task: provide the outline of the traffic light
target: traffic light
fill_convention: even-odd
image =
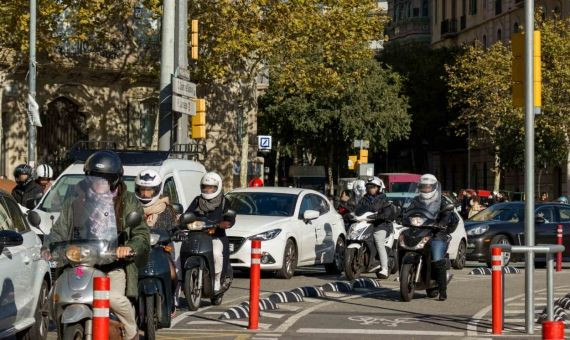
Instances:
[[[359,153],[359,158],[358,162],[359,164],[363,164],[368,163],[368,150],[366,149],[361,149]]]
[[[192,121],[191,119],[192,127],[191,131],[193,139],[202,139],[206,138],[206,99],[196,99],[196,115],[192,116]]]
[[[350,155],[348,159],[348,169],[350,170],[354,170],[357,162],[358,162],[357,156],[355,155]]]
[[[524,48],[525,42],[523,33],[515,33],[512,37],[512,52],[513,56],[512,63],[512,98],[514,107],[524,107],[524,80],[525,76],[524,55]],[[533,42],[533,73],[534,91],[533,95],[534,99],[534,107],[541,107],[541,87],[542,83],[541,70],[541,38],[540,31],[534,31]]]
[[[198,20],[192,20],[191,23],[191,59],[196,60],[198,59],[198,47],[199,43],[198,32]]]

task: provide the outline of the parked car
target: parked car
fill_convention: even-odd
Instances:
[[[200,194],[200,179],[206,171],[203,165],[197,161],[174,158],[180,154],[164,151],[116,151],[123,163],[124,173],[123,178],[129,191],[134,192],[134,181],[139,172],[145,169],[152,169],[158,172],[163,178],[163,194],[169,197],[171,203],[180,203],[185,210],[194,198]],[[88,156],[98,150],[90,150],[77,156],[77,160],[60,174],[50,189],[41,200],[35,210],[40,214],[42,220],[41,229],[44,233],[48,234],[58,217],[65,199],[73,195],[75,185],[85,178],[83,167],[84,163]]]
[[[524,202],[508,202],[496,204],[479,213],[466,222],[466,228],[468,237],[467,260],[486,262],[490,267],[490,245],[499,244],[524,245]],[[557,226],[562,224],[564,234],[563,238],[566,249],[563,255],[563,261],[570,261],[570,205],[557,203],[536,203],[535,210],[535,244],[555,244],[557,240],[556,235]],[[524,258],[520,256],[514,257],[509,253],[503,253],[504,265]],[[544,262],[544,255],[536,254],[537,262]]]
[[[261,270],[276,271],[277,277],[290,279],[297,267],[324,264],[327,273],[340,273],[342,269],[346,236],[343,220],[326,197],[314,190],[295,188],[269,187],[237,189],[227,194],[230,208],[237,212],[236,224],[227,233],[230,243],[230,260],[232,267],[245,269],[250,267],[251,239],[261,239]]]
[[[32,224],[22,213],[16,201],[7,193],[0,191],[0,280],[1,286],[0,309],[0,338],[5,338],[15,334],[24,339],[46,339],[48,334],[49,318],[47,311],[47,298],[51,283],[49,263],[41,258],[41,240],[31,228]],[[34,222],[34,226],[39,225],[39,216],[33,212],[28,217]]]
[[[453,268],[458,269],[463,269],[466,261],[467,241],[467,236],[463,219],[459,213],[457,208],[455,208],[455,212],[459,219],[459,223],[456,229],[451,235],[452,239],[449,245],[448,252]],[[402,192],[400,193],[387,193],[386,195],[389,200],[393,202],[399,201],[402,207],[403,212],[410,204],[413,198],[419,194],[413,193]],[[457,207],[456,202],[453,198],[447,195],[441,195],[446,204],[453,204]]]

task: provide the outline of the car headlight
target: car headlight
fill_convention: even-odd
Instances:
[[[160,237],[160,235],[155,233],[150,233],[150,245],[153,246],[159,241]]]
[[[483,234],[489,230],[489,226],[487,225],[479,225],[481,226],[477,226],[467,231],[467,235],[472,236],[482,235]]]
[[[254,235],[248,238],[251,240],[256,239],[258,239],[264,241],[271,240],[275,238],[280,234],[281,230],[282,229],[275,229]]]

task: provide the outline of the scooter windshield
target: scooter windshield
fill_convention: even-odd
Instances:
[[[88,177],[78,186],[76,195],[71,205],[72,213],[70,240],[55,243],[51,245],[52,251],[52,257],[58,267],[68,264],[99,265],[115,262],[118,240],[117,225],[114,204],[114,193],[110,191],[110,186],[106,179],[99,177]]]

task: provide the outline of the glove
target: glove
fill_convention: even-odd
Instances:
[[[228,229],[232,227],[230,226],[232,226],[230,221],[223,221],[219,223],[220,228],[223,229]]]

